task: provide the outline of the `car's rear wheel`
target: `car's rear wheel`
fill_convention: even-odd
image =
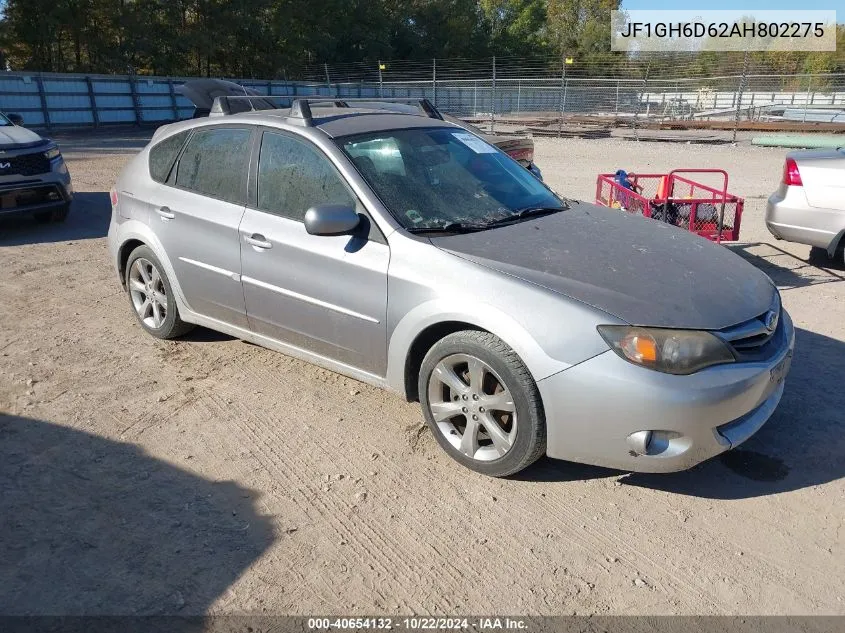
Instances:
[[[39,212],[34,214],[35,220],[40,223],[48,223],[53,222],[57,223],[65,221],[69,213],[70,207],[70,202],[60,207],[47,211]]]
[[[181,320],[171,286],[161,264],[153,252],[146,246],[139,246],[131,253],[126,265],[125,281],[131,306],[136,317],[143,328],[149,333],[158,338],[167,339],[178,337],[190,331],[194,326]]]
[[[832,259],[829,255],[827,249],[814,246],[811,248],[808,260],[812,265],[824,268],[832,267],[837,268],[842,268],[845,264],[845,244],[840,243]]]
[[[488,332],[476,331],[462,331],[446,336],[434,345],[423,360],[418,385],[422,408],[427,423],[441,447],[456,460],[470,469],[492,476],[505,476],[521,471],[545,453],[546,437],[545,420],[539,393],[531,374],[517,354],[499,338]]]

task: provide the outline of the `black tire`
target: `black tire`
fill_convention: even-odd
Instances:
[[[70,203],[67,203],[60,207],[46,211],[35,213],[34,215],[36,222],[43,223],[59,223],[65,221],[69,213],[70,207]]]
[[[184,335],[196,326],[182,321],[179,315],[178,308],[171,285],[165,271],[157,257],[149,247],[142,245],[133,250],[127,261],[124,279],[131,310],[141,326],[151,335],[161,339],[171,339]],[[167,304],[164,318],[159,327],[154,327],[144,321],[136,308],[131,287],[131,281],[133,266],[139,260],[145,260],[154,266],[160,278]]]
[[[842,269],[845,265],[845,248],[840,244],[835,253],[833,259],[829,255],[827,249],[814,246],[811,249],[809,254],[808,263],[821,268],[827,268]]]
[[[493,477],[503,477],[519,472],[544,455],[546,448],[546,432],[545,417],[539,392],[532,376],[518,355],[500,339],[491,333],[482,331],[461,331],[449,335],[437,342],[424,357],[418,379],[418,391],[424,417],[435,438],[443,449],[454,459],[471,470]],[[510,393],[516,414],[515,438],[509,450],[500,457],[484,461],[470,457],[452,445],[434,419],[429,394],[429,385],[433,372],[440,362],[455,355],[468,355],[483,362]],[[459,413],[453,420],[460,421],[463,415]]]

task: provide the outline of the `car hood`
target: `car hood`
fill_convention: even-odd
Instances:
[[[768,310],[774,299],[775,287],[766,275],[729,250],[679,228],[656,221],[577,201],[569,210],[542,217],[479,232],[431,238],[432,243],[441,249],[484,266],[550,289],[595,307],[634,325],[699,329],[722,329],[756,317]]]
[[[12,125],[0,126],[0,149],[10,149],[18,145],[31,145],[40,143],[44,141],[38,134],[26,128]]]

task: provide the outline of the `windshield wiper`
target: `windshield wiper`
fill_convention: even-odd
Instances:
[[[413,234],[424,233],[464,233],[486,229],[488,224],[476,224],[460,222],[450,222],[446,224],[420,227],[410,227],[405,230]]]
[[[566,210],[570,207],[567,205],[559,207],[526,207],[515,211],[510,215],[486,222],[484,226],[493,226],[511,223],[531,217],[536,217],[553,214],[562,211]]]

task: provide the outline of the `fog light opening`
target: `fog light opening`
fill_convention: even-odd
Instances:
[[[627,442],[633,453],[640,455],[646,455],[648,454],[653,435],[651,430],[635,432],[627,437]]]

